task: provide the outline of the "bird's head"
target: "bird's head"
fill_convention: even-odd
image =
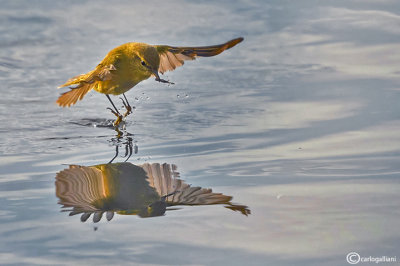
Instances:
[[[137,62],[137,67],[141,72],[149,77],[153,75],[158,79],[159,79],[158,68],[159,68],[160,60],[157,50],[152,46],[146,44],[136,43],[135,47],[134,49]]]
[[[173,82],[170,82],[160,78],[158,71],[160,63],[160,57],[158,52],[154,46],[149,45],[142,43],[131,43],[134,52],[135,62],[135,67],[134,65],[136,71],[140,71],[144,79],[146,79],[153,75],[157,79],[155,80],[163,83],[174,84]]]

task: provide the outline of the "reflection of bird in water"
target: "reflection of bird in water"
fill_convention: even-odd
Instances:
[[[114,147],[115,145],[115,156],[111,159],[109,163],[111,163],[118,157],[119,153],[119,148],[123,146],[124,146],[125,150],[124,156],[122,157],[126,157],[125,162],[129,160],[133,153],[136,154],[138,153],[138,146],[133,141],[132,135],[133,137],[133,135],[127,132],[122,132],[117,129],[116,127],[117,135],[109,140],[109,141]]]
[[[112,163],[86,167],[84,166],[73,165],[57,174],[56,179],[56,195],[60,199],[59,203],[72,215],[82,214],[81,220],[86,221],[93,214],[93,222],[99,222],[105,212],[107,220],[111,220],[115,213],[125,215],[138,215],[142,217],[151,217],[164,215],[168,206],[181,205],[201,205],[224,204],[226,208],[238,211],[247,216],[250,212],[247,206],[231,204],[232,197],[212,192],[212,190],[199,187],[193,187],[180,180],[175,165],[153,163],[137,166],[130,163]]]
[[[56,102],[59,105],[64,107],[73,105],[92,89],[98,92],[105,94],[112,105],[114,109],[109,108],[117,118],[113,125],[118,126],[122,119],[131,113],[132,109],[124,93],[140,82],[147,79],[152,75],[156,77],[156,81],[173,84],[160,78],[158,72],[162,73],[173,70],[177,67],[183,65],[185,60],[192,60],[199,56],[202,57],[208,57],[217,55],[241,42],[244,38],[237,38],[222,44],[213,46],[195,47],[175,47],[164,45],[150,45],[143,43],[137,43],[133,42],[124,44],[111,50],[95,69],[87,73],[72,78],[59,87],[77,85],[70,90],[61,95]],[[126,109],[125,113],[121,115],[109,96],[109,94],[118,95],[122,94],[124,98],[121,99]]]

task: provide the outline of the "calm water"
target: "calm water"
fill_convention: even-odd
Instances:
[[[256,1],[182,1],[156,1],[151,5],[138,1],[41,1],[0,1],[0,226],[0,264],[99,265],[347,265],[346,254],[357,251],[362,257],[400,256],[399,206],[400,202],[400,77],[400,6],[398,1]],[[56,176],[70,165],[79,165],[86,169],[109,162],[116,154],[117,146],[119,152],[113,163],[125,162],[125,148],[133,148],[128,166],[152,164],[176,165],[183,181],[193,187],[208,188],[231,199],[229,204],[190,206],[184,204],[167,208],[163,216],[141,218],[140,211],[122,216],[123,207],[86,206],[104,210],[104,217],[96,224],[91,217],[85,222],[62,211],[63,200],[56,196]],[[54,103],[61,91],[55,88],[72,76],[89,71],[115,46],[131,41],[175,45],[204,45],[217,44],[239,36],[245,37],[244,42],[214,58],[201,58],[163,76],[177,84],[168,86],[148,79],[126,94],[136,110],[127,120],[127,136],[118,140],[115,130],[103,126],[115,117],[105,108],[110,104],[103,95],[93,92],[72,108],[59,108]],[[247,216],[226,207],[230,204],[241,206]],[[162,203],[165,195],[153,194],[153,202]],[[117,211],[109,222],[105,217],[110,208]],[[144,210],[146,203],[131,209]]]

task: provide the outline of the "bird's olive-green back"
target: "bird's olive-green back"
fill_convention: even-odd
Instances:
[[[112,65],[116,68],[110,73],[112,74],[110,79],[102,81],[98,81],[94,88],[98,92],[117,95],[125,92],[140,82],[149,78],[152,74],[152,70],[157,71],[160,61],[157,50],[152,46],[147,44],[134,42],[132,43],[127,43],[115,48],[108,53],[101,63],[97,66],[95,71],[100,71],[108,66]],[[142,65],[142,60],[147,66]]]

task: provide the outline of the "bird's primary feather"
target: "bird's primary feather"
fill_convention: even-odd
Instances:
[[[183,65],[185,60],[193,60],[197,57],[209,57],[217,55],[243,41],[243,37],[241,37],[229,41],[225,43],[217,45],[210,46],[196,47],[176,47],[164,45],[159,45],[155,47],[159,53],[160,57],[160,61],[159,72],[163,74],[167,71],[171,71],[178,67]]]

